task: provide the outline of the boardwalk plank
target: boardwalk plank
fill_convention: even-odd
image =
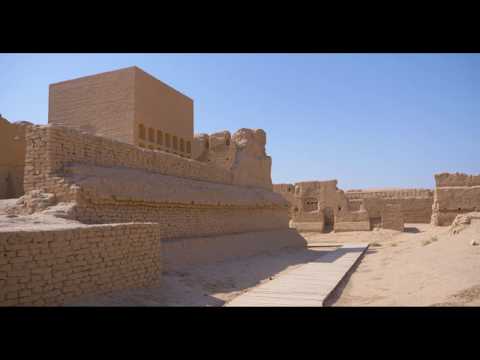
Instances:
[[[255,288],[241,295],[224,305],[225,306],[322,306],[329,295],[366,250],[369,246],[366,244],[346,244],[341,247],[319,257],[311,262],[296,268],[282,275],[262,284]]]

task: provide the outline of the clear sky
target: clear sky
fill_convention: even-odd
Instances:
[[[434,187],[433,173],[442,172],[480,173],[480,54],[0,54],[0,113],[10,121],[25,120],[44,125],[48,118],[48,84],[56,82],[135,65],[194,99],[194,132],[213,132],[226,129],[232,132],[240,128],[263,128],[267,133],[267,152],[272,158],[272,179],[273,183],[337,179],[341,189],[388,187]]]

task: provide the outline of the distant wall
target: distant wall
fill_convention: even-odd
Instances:
[[[24,192],[23,182],[24,180],[24,170],[26,149],[25,130],[28,125],[22,123],[18,124],[9,122],[5,119],[0,117],[0,199],[20,197]]]
[[[337,188],[337,180],[328,180],[326,181],[308,181],[295,183],[294,200],[292,218],[293,223],[319,222],[329,226],[334,224],[336,213],[347,206],[347,202],[342,191]]]
[[[434,196],[433,211],[431,219],[432,224],[442,226],[451,224],[457,215],[469,212],[480,211],[480,175],[469,175],[461,173],[443,173],[435,175],[436,187],[434,191]]]
[[[404,221],[402,211],[402,204],[386,204],[384,209],[382,213],[382,229],[388,229],[400,231],[404,231]]]
[[[61,305],[70,300],[82,296],[122,289],[147,286],[158,281],[161,275],[161,243],[159,226],[155,224],[118,224],[112,225],[83,226],[72,228],[52,228],[43,230],[21,231],[0,231],[0,306],[33,305]]]
[[[334,225],[334,232],[353,231],[367,231],[371,230],[369,215],[367,211],[363,210],[352,211],[347,208],[343,208],[336,213]]]
[[[401,212],[406,223],[429,223],[432,215],[433,195],[433,191],[426,189],[396,189],[394,190],[351,190],[345,191],[345,195],[352,205],[359,202],[357,201],[364,198],[365,209],[369,212],[370,218],[380,218],[387,202],[391,204],[399,204],[401,207]]]

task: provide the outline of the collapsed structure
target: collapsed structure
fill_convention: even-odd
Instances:
[[[4,227],[0,232],[2,286],[0,290],[0,305],[60,304],[82,295],[136,286],[145,286],[160,280],[162,270],[205,261],[217,261],[236,256],[287,246],[303,246],[306,242],[288,227],[288,203],[278,194],[272,191],[271,159],[265,152],[266,135],[263,130],[241,129],[232,135],[227,131],[210,135],[193,136],[192,101],[136,68],[130,68],[51,85],[50,89],[49,126],[27,126],[24,138],[25,147],[23,187],[25,192],[8,211],[11,216],[49,216],[66,222],[60,224],[23,228],[19,225]]]
[[[376,227],[403,231],[404,223],[429,223],[432,214],[433,192],[427,189],[396,189],[362,190],[350,190],[344,191],[337,188],[337,180],[302,182],[294,184],[274,184],[274,190],[282,195],[290,203],[291,226],[303,231],[327,231],[332,230],[339,231],[370,230]]]

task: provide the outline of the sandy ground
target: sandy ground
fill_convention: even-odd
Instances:
[[[457,235],[450,235],[447,227],[436,227],[426,224],[410,224],[407,231],[372,243],[368,252],[354,270],[349,278],[341,284],[328,303],[334,306],[447,306],[480,306],[480,246],[473,246],[469,244],[474,239],[480,242],[480,222],[473,223]]]
[[[7,200],[0,200],[0,231],[18,231],[39,230],[43,230],[55,228],[68,228],[72,227],[87,226],[76,221],[65,219],[48,214],[42,213],[35,213],[31,215],[14,215],[5,213],[7,208],[14,205],[16,199],[9,199]]]
[[[366,232],[331,233],[327,234],[309,233],[302,234],[310,246],[306,249],[286,249],[231,261],[187,268],[165,273],[160,284],[147,289],[135,289],[82,299],[68,305],[99,306],[221,306],[242,293],[312,260],[343,243],[360,243],[367,242],[371,244],[369,251],[341,284],[327,304],[335,306],[446,306],[480,305],[480,246],[471,246],[470,241],[474,238],[480,241],[480,223],[474,223],[458,235],[450,235],[447,227],[433,227],[427,224],[408,224],[404,233],[386,230]]]

